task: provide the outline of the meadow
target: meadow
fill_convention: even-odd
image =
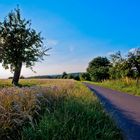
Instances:
[[[80,82],[72,80],[31,80],[20,80],[21,88],[17,87],[13,87],[10,80],[0,80],[0,139],[4,140],[8,139],[25,140],[84,140],[121,140],[122,138],[120,130],[116,126],[114,122],[110,116],[106,113],[96,97],[91,91]]]
[[[133,95],[138,96],[140,96],[140,83],[137,83],[137,81],[133,79],[129,78],[121,78],[123,79],[113,80],[105,80],[101,82],[88,82],[99,86],[103,86],[104,87],[113,89],[119,91]]]

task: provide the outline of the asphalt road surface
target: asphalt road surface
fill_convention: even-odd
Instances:
[[[140,97],[135,96],[120,92],[106,88],[101,87],[85,83],[84,84],[96,94],[108,113],[112,116],[118,127],[119,128],[122,130],[122,133],[124,137],[124,139],[129,140],[140,140]]]

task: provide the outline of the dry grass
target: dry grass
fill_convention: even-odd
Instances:
[[[22,85],[27,86],[20,88],[16,87],[12,87],[9,80],[1,80],[2,84],[0,91],[0,139],[44,139],[53,140],[74,139],[96,139],[121,139],[120,131],[116,127],[112,120],[105,113],[103,109],[99,103],[96,97],[83,85],[79,82],[72,80],[21,80]]]

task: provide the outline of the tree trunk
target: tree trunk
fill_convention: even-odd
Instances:
[[[13,84],[16,86],[18,86],[18,84],[20,76],[22,65],[22,63],[19,63],[15,68],[14,74],[13,78],[12,83]]]

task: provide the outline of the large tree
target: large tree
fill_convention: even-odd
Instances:
[[[21,9],[17,8],[15,10],[10,12],[7,17],[6,16],[3,22],[0,22],[0,63],[2,63],[2,66],[6,69],[10,68],[11,72],[14,72],[14,74],[12,82],[14,85],[18,85],[18,83],[22,67],[23,64],[27,67],[32,69],[32,67],[35,63],[36,61],[43,60],[43,56],[46,55],[46,51],[50,50],[48,49],[46,49],[43,44],[43,39],[40,32],[38,33],[33,29],[31,28],[31,24],[30,20],[26,20],[23,18],[21,18],[20,10]]]
[[[140,48],[134,48],[136,49],[132,49],[134,50],[129,52],[127,57],[128,63],[130,63],[132,67],[132,69],[136,70],[137,72],[138,77],[140,77]]]
[[[128,54],[124,57],[122,56],[120,51],[116,53],[111,55],[111,61],[113,65],[113,66],[110,70],[110,74],[112,78],[121,78],[126,77],[139,78],[140,76],[140,48],[136,48],[138,49],[134,49],[128,52]]]
[[[97,57],[95,58],[90,62],[88,67],[87,70],[87,71],[90,75],[92,81],[101,81],[109,78],[109,73],[110,61],[105,57]]]
[[[127,57],[124,57],[122,56],[120,51],[116,52],[116,53],[111,55],[110,57],[112,65],[112,66],[109,70],[111,80],[112,79],[117,79],[127,77],[133,77],[134,73],[133,69],[132,68],[131,63],[129,63]]]

